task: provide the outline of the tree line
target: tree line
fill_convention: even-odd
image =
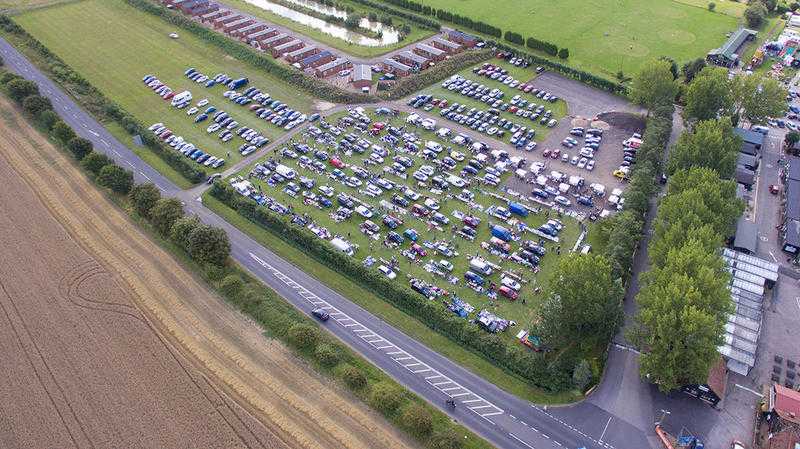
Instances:
[[[650,270],[640,276],[641,289],[635,299],[640,307],[627,337],[643,350],[640,369],[642,376],[657,384],[662,391],[669,391],[684,385],[705,383],[710,369],[721,358],[716,348],[723,343],[724,327],[733,307],[728,286],[730,275],[723,262],[720,252],[725,240],[731,236],[744,209],[743,203],[737,198],[734,177],[741,141],[734,131],[734,124],[744,120],[750,124],[761,123],[784,112],[786,91],[774,80],[754,75],[729,78],[725,69],[692,64],[684,67],[684,74],[693,71],[688,87],[679,85],[676,72],[668,61],[660,60],[647,65],[632,81],[631,97],[650,111],[676,99],[681,91],[684,104],[683,118],[687,127],[672,148],[665,169],[669,176],[665,195],[660,201],[653,226],[653,237],[648,247]]]

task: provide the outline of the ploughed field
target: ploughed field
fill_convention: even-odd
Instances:
[[[70,161],[18,116],[5,99],[0,100],[0,175],[5,181],[0,193],[0,243],[4,251],[0,263],[0,380],[0,413],[5,424],[0,430],[0,447],[58,448],[81,447],[342,448],[408,447],[408,443],[381,418],[310,371],[281,344],[264,338],[259,329],[225,304],[144,234],[79,172]]]

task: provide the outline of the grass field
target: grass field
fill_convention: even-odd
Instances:
[[[156,17],[143,13],[117,0],[87,0],[38,10],[20,15],[16,19],[24,28],[111,99],[119,104],[146,125],[161,121],[176,133],[210,154],[227,158],[227,166],[240,159],[237,149],[243,141],[237,137],[224,144],[215,135],[206,133],[210,120],[197,124],[182,110],[175,109],[141,82],[144,74],[154,74],[177,92],[186,89],[192,90],[195,102],[206,97],[216,108],[226,110],[241,124],[258,130],[272,140],[285,131],[256,118],[243,107],[233,104],[221,96],[225,89],[221,85],[208,89],[187,79],[183,74],[187,67],[194,67],[211,76],[223,71],[233,76],[247,76],[251,83],[292,107],[306,112],[311,109],[313,98],[289,87],[277,79],[257,71],[199,40],[189,33],[181,34],[179,39],[170,39],[167,35],[175,30]],[[232,156],[226,157],[229,150]]]
[[[737,28],[737,19],[727,14],[709,12],[703,8],[667,0],[563,0],[556,2],[549,0],[499,0],[488,2],[481,0],[431,0],[425,3],[433,8],[442,8],[454,13],[481,20],[505,30],[510,30],[551,42],[560,47],[568,47],[570,52],[569,64],[612,77],[620,70],[629,75],[637,72],[647,60],[665,55],[681,61],[704,56],[708,50],[719,47],[726,39],[725,34]]]
[[[226,4],[269,22],[281,25],[319,42],[330,46],[353,56],[366,58],[375,57],[406,46],[430,36],[435,32],[423,29],[413,23],[398,17],[393,17],[393,26],[399,28],[406,22],[412,30],[403,40],[391,45],[373,47],[353,44],[345,40],[330,35],[319,30],[271,12],[242,0],[226,0]],[[365,16],[370,12],[377,12],[354,2],[345,3],[354,9],[357,14]]]

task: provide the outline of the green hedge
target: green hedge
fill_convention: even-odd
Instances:
[[[130,5],[145,12],[160,17],[169,23],[188,31],[210,44],[215,46],[231,56],[249,64],[256,69],[262,70],[275,76],[290,85],[307,92],[321,99],[336,103],[372,103],[378,101],[376,97],[339,88],[317,78],[308,75],[288,65],[281,63],[264,53],[258,51],[251,47],[215,31],[211,30],[175,11],[157,5],[148,0],[124,0]]]
[[[439,22],[420,16],[395,9],[386,7],[386,5],[369,0],[350,0],[389,14],[397,16],[415,23],[416,24],[421,27],[437,31],[441,30],[441,25]]]
[[[206,172],[190,161],[175,152],[170,150],[150,133],[146,132],[146,128],[129,113],[109,99],[40,42],[12,20],[9,16],[0,13],[0,28],[20,39],[21,43],[39,54],[48,64],[43,69],[77,99],[80,104],[102,120],[112,120],[118,123],[131,135],[141,135],[145,145],[185,178],[193,183],[199,183],[206,179]]]
[[[231,187],[219,180],[210,191],[213,196],[246,218],[300,248],[312,257],[359,283],[365,288],[378,293],[388,302],[441,334],[509,371],[518,375],[537,387],[552,391],[563,391],[571,387],[571,374],[575,361],[570,354],[562,354],[553,361],[548,360],[542,353],[536,353],[518,343],[507,344],[497,335],[487,333],[474,325],[448,311],[435,301],[431,301],[398,282],[390,281],[374,270],[369,270],[352,258],[336,250],[332,246],[304,228],[292,225],[288,219],[256,204],[252,199],[242,197]]]
[[[488,59],[492,56],[491,50],[485,49],[483,50],[474,50],[461,53],[441,62],[430,68],[422,72],[401,79],[393,83],[393,85],[386,90],[381,91],[379,96],[391,100],[402,98],[428,86],[445,79],[463,69],[484,61]],[[382,90],[381,85],[379,85],[379,90]]]

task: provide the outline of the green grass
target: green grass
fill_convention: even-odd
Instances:
[[[472,73],[472,66],[457,73],[467,79],[492,88],[497,88],[504,92],[503,100],[507,102],[515,95],[519,95],[530,102],[544,105],[546,110],[551,110],[555,119],[561,119],[567,114],[567,103],[563,100],[559,100],[555,103],[550,103],[537,98],[531,93],[525,93],[495,80]],[[436,98],[447,99],[449,104],[456,103],[462,104],[468,108],[474,108],[486,111],[490,106],[476,99],[462,95],[457,91],[450,91],[442,87],[440,82],[410,96],[410,98],[419,94],[431,94]],[[541,142],[545,139],[551,130],[537,121],[533,121],[515,115],[507,111],[503,111],[499,116],[520,125],[536,130],[536,136],[534,140]],[[488,62],[502,67],[509,71],[510,75],[522,83],[530,82],[537,75],[529,68],[517,67],[504,61],[495,59]],[[511,134],[507,132],[503,140],[509,140]],[[448,121],[444,120],[441,125],[447,126]],[[432,112],[439,111],[435,108]]]
[[[284,131],[257,118],[244,107],[231,103],[221,95],[226,88],[219,86],[208,89],[187,79],[183,74],[187,67],[195,67],[210,76],[223,71],[233,76],[247,76],[254,85],[268,92],[275,98],[298,110],[309,111],[313,101],[311,97],[262,72],[257,71],[188,33],[181,33],[180,39],[170,39],[167,34],[175,31],[173,27],[158,18],[135,9],[118,0],[88,0],[29,12],[14,18],[24,28],[113,101],[119,104],[147,126],[156,122],[163,122],[177,134],[209,153],[226,158],[228,166],[241,159],[236,149],[243,141],[237,137],[224,144],[213,134],[206,133],[210,120],[197,124],[182,110],[175,109],[142,83],[144,74],[153,74],[177,92],[187,89],[193,92],[194,102],[207,97],[216,108],[226,110],[242,125],[246,125],[258,130],[272,140]],[[160,162],[154,166],[167,175]],[[229,159],[225,156],[228,151],[233,155]]]
[[[354,56],[368,58],[375,57],[406,46],[433,35],[433,31],[421,28],[412,22],[393,16],[393,27],[400,28],[405,22],[411,28],[411,32],[402,40],[394,44],[383,46],[366,46],[354,44],[347,41],[330,35],[316,29],[271,12],[242,0],[229,0],[225,3],[242,11],[269,22],[286,27],[312,39]],[[348,3],[359,15],[366,16],[370,12],[382,13],[380,11],[375,11],[357,3]]]
[[[737,28],[737,18],[725,14],[709,12],[705,9],[668,0],[563,0],[555,2],[551,0],[498,0],[489,2],[482,0],[429,0],[426,5],[483,21],[495,26],[520,33],[526,38],[530,36],[569,48],[570,57],[567,63],[609,77],[621,70],[629,75],[637,72],[648,60],[666,55],[680,62],[704,56],[711,49],[719,47],[726,39],[725,34]]]

